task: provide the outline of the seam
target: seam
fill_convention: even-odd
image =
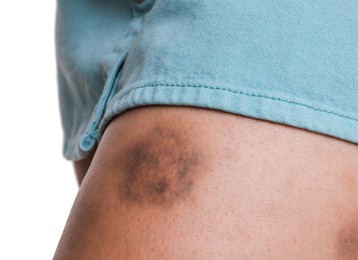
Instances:
[[[110,77],[108,82],[104,89],[103,94],[98,103],[98,107],[93,121],[90,130],[90,135],[92,135],[92,132],[97,128],[100,121],[103,116],[106,104],[107,104],[112,92],[113,92],[114,84],[117,78],[120,74],[124,59],[121,59],[116,65],[113,70]]]
[[[167,87],[180,87],[187,88],[185,87],[194,88],[202,88],[207,89],[224,91],[248,96],[253,97],[269,99],[283,102],[296,105],[301,106],[317,111],[335,115],[344,118],[352,120],[358,122],[358,119],[343,115],[336,112],[323,109],[320,109],[312,106],[297,102],[285,99],[270,96],[250,93],[248,93],[241,91],[237,91],[226,88],[220,87],[215,87],[204,85],[179,84],[149,84],[141,86],[132,89],[115,99],[120,99],[128,95],[132,92],[136,90],[145,88],[162,86]]]

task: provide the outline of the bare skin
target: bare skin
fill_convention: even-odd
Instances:
[[[162,106],[137,108],[118,116],[107,129],[81,186],[55,255],[54,259],[255,259],[358,259],[358,145],[334,138],[296,128],[206,109]]]
[[[74,168],[78,185],[80,186],[90,166],[94,156],[96,150],[93,150],[89,156],[82,160],[74,162]]]

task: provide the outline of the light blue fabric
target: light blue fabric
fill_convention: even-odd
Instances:
[[[352,0],[224,0],[145,0],[141,5],[132,0],[58,0],[56,38],[60,102],[64,134],[64,154],[67,159],[76,160],[83,159],[100,140],[105,129],[113,118],[128,109],[139,106],[160,104],[201,107],[215,109],[285,124],[313,131],[358,143],[358,0]]]

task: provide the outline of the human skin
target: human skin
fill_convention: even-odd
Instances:
[[[81,186],[56,252],[54,259],[221,259],[358,259],[358,145],[331,137],[288,126],[207,109],[183,107],[154,106],[133,109],[122,114],[112,121],[104,134]],[[81,169],[85,172],[91,160],[86,161]]]
[[[90,154],[89,156],[88,156],[84,159],[74,162],[73,164],[75,172],[78,185],[80,186],[89,168],[94,156],[96,149],[94,149]]]

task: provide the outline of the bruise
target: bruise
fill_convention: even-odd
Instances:
[[[337,240],[338,254],[337,259],[352,260],[357,260],[358,258],[358,217],[357,219],[353,221],[350,223],[346,223],[346,227],[341,229],[339,233],[338,234]]]
[[[170,127],[156,126],[144,139],[137,140],[135,144],[131,146],[127,152],[123,170],[124,177],[121,192],[121,198],[135,203],[146,204],[168,206],[187,197],[190,193],[193,187],[194,178],[198,169],[200,154],[194,147],[193,143],[176,129],[171,129]]]

